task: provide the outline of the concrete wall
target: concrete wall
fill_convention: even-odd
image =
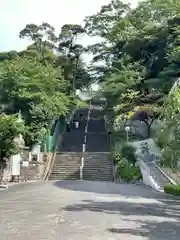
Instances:
[[[157,158],[152,160],[155,160],[160,159],[161,155],[160,149],[157,147],[153,139],[146,139],[146,140],[131,142],[130,143],[136,150],[136,154],[140,160],[141,159],[145,161],[150,159],[146,159],[148,156],[149,155],[156,157]],[[144,151],[145,150],[147,151]]]
[[[143,137],[147,137],[147,127],[146,123],[142,122],[138,120],[134,121],[131,121],[127,122],[127,126],[128,124],[131,128],[131,131],[129,131],[136,135],[137,133],[137,135],[141,135]],[[161,128],[163,126],[162,122],[158,120],[154,120],[151,126],[151,132],[156,131],[156,130]]]
[[[160,188],[156,181],[153,177],[150,170],[149,165],[147,165],[147,162],[151,161],[155,161],[159,159],[161,154],[160,150],[156,145],[153,139],[145,139],[147,140],[133,142],[129,143],[136,149],[137,161],[138,159],[138,164],[140,167],[143,178],[143,183],[148,186],[152,187],[152,188],[157,190],[160,191]],[[146,151],[143,150],[145,149]]]
[[[20,173],[20,180],[42,180],[45,168],[45,164],[44,163],[36,162],[29,162],[29,166],[23,166],[23,164],[21,164]]]
[[[20,176],[19,180],[21,181],[30,180],[41,180],[43,177],[44,172],[45,168],[45,163],[37,162],[29,162],[29,165],[27,166],[23,166],[22,162],[20,168]],[[12,165],[11,161],[8,161],[5,168],[4,173],[3,181],[6,182],[10,181],[12,176],[11,175],[12,169]]]
[[[158,191],[160,190],[160,187],[159,186],[151,175],[150,170],[144,161],[140,160],[139,159],[138,163],[141,170],[141,171],[143,178],[143,183],[148,186],[149,186]]]
[[[12,165],[12,162],[11,161],[7,161],[6,166],[6,168],[4,170],[4,174],[3,181],[7,182],[11,180]]]

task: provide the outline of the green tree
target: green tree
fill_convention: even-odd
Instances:
[[[57,50],[59,54],[58,61],[62,67],[62,68],[64,72],[65,79],[69,80],[70,84],[70,90],[72,90],[79,89],[83,87],[91,81],[91,79],[86,68],[86,64],[85,63],[82,59],[82,55],[85,51],[85,49],[81,44],[77,44],[77,40],[82,37],[85,31],[82,27],[82,26],[74,24],[65,24],[61,29],[58,40],[58,46]]]
[[[39,54],[41,60],[46,66],[47,64],[45,56],[46,50],[47,47],[52,48],[54,47],[56,42],[57,42],[57,38],[55,34],[55,28],[48,23],[43,22],[41,25],[31,24],[27,24],[24,29],[20,31],[19,36],[21,39],[26,38],[32,41],[34,46]]]
[[[25,123],[29,128],[30,135],[35,136],[29,140],[26,138],[28,145],[31,145],[32,141],[38,141],[42,138],[41,133],[41,129],[48,129],[52,120],[59,117],[61,115],[66,115],[69,109],[71,102],[70,96],[66,95],[68,84],[64,79],[61,73],[60,68],[54,68],[50,65],[47,67],[42,63],[31,58],[19,57],[18,58],[0,63],[0,100],[2,105],[3,103],[3,108],[6,113],[10,114],[17,113],[20,109],[25,122]]]
[[[24,132],[24,127],[23,122],[19,122],[16,116],[10,116],[3,114],[1,114],[0,119],[0,181],[2,181],[3,174],[6,161],[11,155],[16,154],[20,151],[20,150],[14,140],[19,134],[23,134]]]
[[[89,51],[94,54],[93,62],[97,78],[101,81],[108,104],[109,108],[119,109],[116,113],[118,117],[125,119],[133,115],[138,119],[147,123],[148,129],[148,137],[150,134],[150,128],[153,120],[158,117],[164,102],[172,86],[179,75],[179,22],[180,17],[179,13],[180,5],[180,1],[166,0],[149,0],[141,2],[136,9],[131,9],[129,5],[124,3],[120,0],[116,0],[107,5],[102,7],[98,13],[86,18],[86,31],[92,36],[100,37],[101,42],[88,47]],[[138,93],[135,98],[128,102],[128,92],[134,93]],[[97,63],[103,60],[104,66],[98,68],[94,63]],[[140,108],[142,114],[133,114],[137,111],[138,113]]]

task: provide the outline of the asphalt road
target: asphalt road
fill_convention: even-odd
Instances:
[[[117,239],[122,240],[180,240],[180,198],[179,200],[161,193],[156,192],[144,186],[127,184],[120,184],[105,182],[61,181],[56,182],[41,182],[22,184],[11,186],[8,190],[0,191],[0,240],[91,240],[113,240]]]

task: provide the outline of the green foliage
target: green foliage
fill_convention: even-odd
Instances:
[[[122,142],[122,138],[121,141],[119,141],[115,143],[114,156],[116,161],[117,171],[118,174],[122,180],[129,181],[134,181],[141,180],[142,178],[141,172],[139,166],[136,166],[136,161],[135,150],[132,146],[127,144],[127,143]]]
[[[116,139],[114,150],[114,155],[116,159],[117,162],[121,160],[121,159],[125,159],[130,163],[128,164],[133,164],[131,165],[135,166],[136,160],[135,150],[134,147],[128,144],[121,139],[119,142],[119,140],[117,141]]]
[[[104,93],[107,98],[108,105],[115,108],[117,123],[124,122],[132,118],[140,110],[146,113],[146,117],[136,118],[136,120],[140,120],[147,124],[148,132],[148,136],[150,136],[150,129],[153,122],[162,112],[162,107],[175,80],[179,77],[180,55],[179,47],[180,19],[179,11],[180,7],[179,1],[167,0],[148,0],[139,3],[137,9],[131,9],[129,5],[125,4],[121,0],[116,0],[107,5],[102,7],[98,13],[86,18],[86,29],[89,35],[103,37],[102,42],[89,47],[89,51],[95,54],[94,61],[104,60],[105,66],[101,67],[94,67],[94,70],[102,83]]]
[[[26,25],[19,35],[20,38],[26,38],[33,42],[26,50],[19,52],[9,51],[11,52],[0,53],[0,110],[10,115],[16,113],[20,110],[25,123],[26,129],[24,134],[26,145],[31,146],[35,143],[39,143],[50,130],[52,120],[67,115],[74,105],[85,105],[78,99],[77,99],[74,93],[75,88],[81,88],[91,81],[91,79],[85,64],[81,59],[81,55],[84,51],[84,47],[76,43],[77,38],[83,34],[84,30],[81,26],[74,24],[67,24],[62,27],[61,32],[57,38],[55,32],[55,28],[48,23],[43,22],[42,24],[38,25],[32,23]],[[57,53],[59,54],[54,54],[55,48]]]
[[[77,98],[75,101],[75,105],[80,108],[85,108],[89,107],[89,104],[86,102],[82,100]]]
[[[156,133],[155,140],[158,145],[162,150],[162,165],[172,168],[177,168],[178,166],[180,150],[179,148],[180,142],[180,123],[179,119],[180,101],[180,91],[178,86],[174,91],[170,93],[163,110],[164,124],[164,126]]]
[[[15,116],[10,116],[2,114],[0,117],[0,160],[1,162],[13,154],[15,154],[19,152],[19,149],[17,145],[14,140],[19,134],[23,134],[25,129],[24,126],[23,122],[18,122],[18,118]]]
[[[29,139],[25,138],[28,145],[33,143],[42,139],[41,133],[44,128],[48,129],[50,127],[50,123],[52,119],[57,118],[61,115],[66,115],[69,109],[71,99],[66,94],[66,88],[68,87],[68,83],[64,80],[62,75],[60,69],[54,68],[50,65],[48,67],[39,62],[34,59],[27,57],[19,57],[13,59],[9,61],[4,61],[0,63],[0,93],[1,97],[0,100],[5,112],[9,114],[13,114],[18,112],[20,110],[25,121],[26,127],[27,125],[30,133],[25,136],[32,137]]]
[[[135,150],[133,146],[127,144],[123,146],[121,150],[121,155],[122,157],[127,159],[129,163],[133,164],[134,167],[136,162]]]
[[[127,182],[131,181],[135,181],[143,179],[142,178],[142,176],[139,166],[134,166],[127,161],[126,159],[123,159],[117,163],[117,169],[118,173],[122,180],[129,181]]]
[[[180,185],[166,184],[164,187],[164,191],[167,193],[178,196],[180,196]]]

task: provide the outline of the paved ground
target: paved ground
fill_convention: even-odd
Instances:
[[[0,191],[0,239],[3,240],[90,240],[112,240],[117,239],[122,240],[126,239],[131,240],[175,240],[180,239],[180,199],[173,199],[143,186],[121,184],[92,182],[70,181],[63,181],[59,182],[42,182],[16,185],[9,188],[8,190]]]

